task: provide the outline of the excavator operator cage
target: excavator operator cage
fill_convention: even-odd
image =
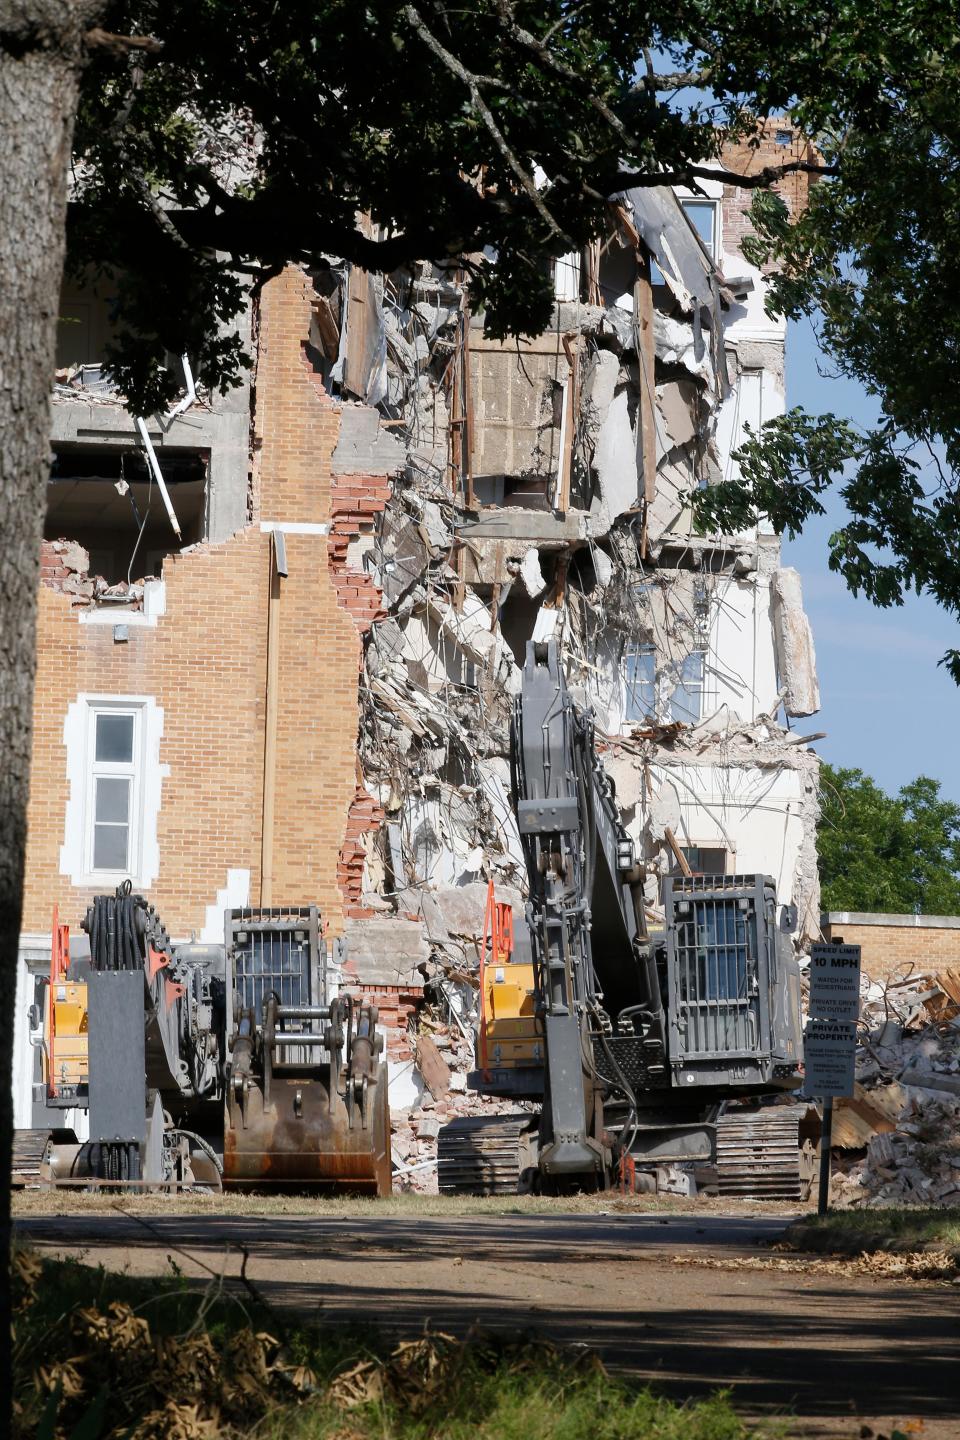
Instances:
[[[776,985],[775,893],[772,880],[762,876],[672,876],[665,881],[671,1061],[688,1067],[704,1061],[765,1061],[771,1054],[771,986]]]
[[[327,1003],[327,983],[326,946],[321,933],[318,906],[265,909],[235,909],[226,911],[225,928],[229,974],[232,970],[232,984],[228,984],[228,1035],[232,1028],[235,1012],[252,1010],[257,1023],[262,1023],[264,1002],[274,992],[283,1008],[319,1007]]]

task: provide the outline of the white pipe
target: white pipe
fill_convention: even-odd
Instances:
[[[401,1166],[394,1164],[393,1173],[396,1176],[400,1176],[436,1166],[439,1161],[435,1158],[412,1165]]]
[[[149,465],[159,489],[172,527],[178,539],[182,540],[182,534],[160,467],[158,459],[147,429],[146,421],[141,417],[134,417],[136,426],[147,454]]]
[[[195,383],[188,357],[185,353],[181,358],[186,388],[186,393],[183,399],[171,410],[166,413],[165,419],[169,421],[188,410],[196,400],[196,392]]]

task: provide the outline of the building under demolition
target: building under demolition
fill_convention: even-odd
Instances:
[[[134,421],[98,364],[110,320],[107,288],[68,289],[53,405],[53,456],[42,562],[33,761],[15,1060],[16,1125],[44,1124],[27,1019],[33,976],[48,969],[52,913],[75,927],[93,897],[127,878],[152,899],[173,936],[219,942],[228,906],[318,903],[351,986],[377,1002],[387,1026],[398,1167],[429,1184],[438,1116],[487,1103],[464,1093],[476,1022],[476,971],[488,881],[522,916],[524,867],[510,799],[509,716],[529,640],[557,640],[574,695],[594,709],[605,764],[645,871],[645,913],[657,925],[663,876],[678,871],[769,874],[776,882],[781,924],[802,946],[818,931],[817,758],[790,723],[819,709],[813,649],[795,572],[781,567],[777,537],[763,529],[705,537],[693,533],[689,495],[735,473],[737,446],[784,407],[784,327],[763,313],[764,278],[740,254],[750,194],[716,182],[689,196],[650,186],[615,198],[603,239],[556,263],[553,323],[538,339],[488,340],[461,273],[426,263],[382,277],[336,261],[318,275],[292,267],[266,285],[250,313],[250,384],[224,398],[205,395],[184,363],[184,398],[170,415]],[[780,122],[768,124],[760,147],[725,156],[730,169],[801,157],[806,144]],[[778,187],[792,208],[804,206],[806,176],[792,174]]]

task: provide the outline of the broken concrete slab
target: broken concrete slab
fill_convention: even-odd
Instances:
[[[695,439],[698,433],[697,413],[700,391],[691,380],[678,380],[657,387],[657,402],[664,430],[673,447],[685,446]]]
[[[806,717],[817,713],[820,708],[820,695],[816,669],[816,658],[811,628],[803,606],[801,580],[798,572],[789,566],[774,571],[771,588],[775,643],[781,682],[785,688],[784,705],[787,714],[792,717]]]
[[[482,936],[487,897],[487,884],[481,880],[462,885],[422,891],[420,895],[421,913],[428,938],[441,944],[452,937],[465,937],[479,941]],[[524,902],[519,890],[498,884],[496,888],[497,901],[511,904],[515,921],[523,920]]]
[[[423,976],[417,968],[429,960],[429,949],[418,922],[397,917],[371,919],[348,918],[344,924],[347,947],[346,971],[349,977],[364,985],[381,985],[423,987]]]
[[[458,533],[467,541],[486,538],[496,539],[507,538],[526,541],[530,543],[579,541],[586,538],[585,515],[571,510],[561,517],[549,511],[537,511],[511,506],[486,511],[479,520],[459,526]]]
[[[531,547],[525,553],[520,563],[519,577],[529,598],[535,598],[541,594],[546,587],[546,581],[541,571],[539,553],[535,547]]]
[[[613,397],[599,432],[594,452],[594,469],[604,510],[610,519],[619,514],[628,511],[636,505],[640,496],[640,483],[637,460],[637,443],[630,415],[630,400],[627,388],[623,387]]]
[[[365,405],[346,405],[342,408],[338,442],[333,454],[331,464],[334,475],[352,474],[393,475],[402,470],[406,462],[406,450],[399,440],[381,425],[379,412]]]

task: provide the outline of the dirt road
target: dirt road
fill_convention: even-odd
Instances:
[[[960,1292],[948,1286],[747,1269],[738,1260],[762,1254],[783,1230],[784,1218],[609,1215],[372,1217],[368,1210],[361,1219],[177,1215],[137,1217],[120,1214],[21,1218],[17,1230],[42,1249],[140,1273],[169,1273],[169,1255],[186,1274],[238,1273],[243,1246],[249,1248],[248,1276],[270,1301],[329,1322],[375,1322],[388,1332],[411,1333],[429,1325],[461,1333],[474,1324],[501,1330],[535,1330],[561,1340],[596,1347],[609,1363],[678,1397],[733,1385],[736,1402],[749,1413],[791,1411],[804,1419],[801,1434],[820,1437],[857,1436],[864,1421],[889,1436],[894,1423],[927,1440],[956,1440],[960,1433]],[[721,1256],[731,1268],[706,1268],[699,1262]]]

